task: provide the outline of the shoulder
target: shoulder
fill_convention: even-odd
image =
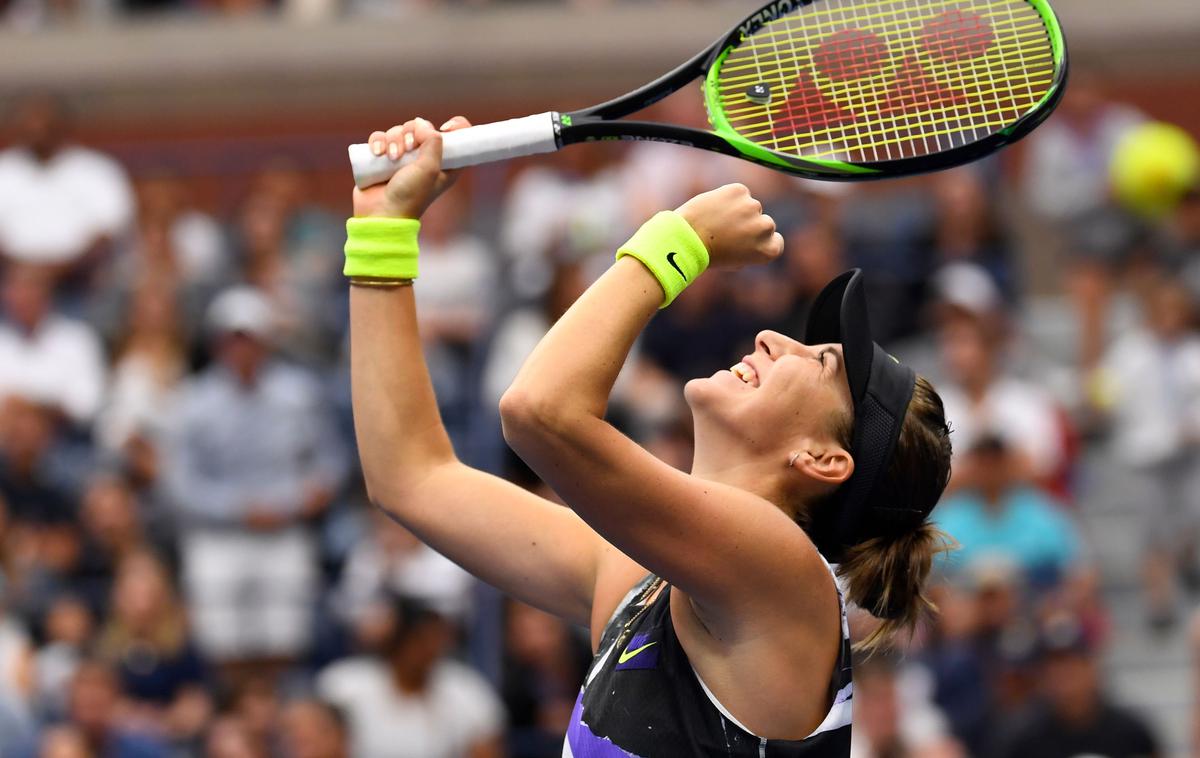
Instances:
[[[69,343],[74,349],[91,349],[98,348],[100,344],[99,336],[90,325],[83,321],[59,315],[55,315],[50,317],[44,328],[46,339],[61,343]]]
[[[7,179],[28,174],[37,168],[30,152],[22,148],[13,147],[0,151],[0,178]]]
[[[495,690],[479,672],[455,660],[447,659],[438,663],[433,672],[433,686],[444,703],[450,705],[461,720],[479,731],[499,730],[504,719],[503,705]]]
[[[492,694],[492,690],[486,679],[479,672],[467,665],[452,659],[447,659],[438,663],[434,672],[435,681],[442,686],[447,687],[459,692],[474,694]]]
[[[53,167],[59,171],[68,171],[73,174],[84,173],[89,178],[110,179],[125,183],[125,173],[123,168],[116,160],[101,152],[80,146],[71,146],[63,149],[53,160]]]
[[[386,686],[386,674],[382,662],[366,657],[341,660],[330,664],[316,676],[316,689],[321,696],[337,703],[344,704],[349,701],[373,698],[381,686]]]

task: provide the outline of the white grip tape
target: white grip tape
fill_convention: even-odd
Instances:
[[[535,154],[553,152],[558,149],[554,126],[556,113],[546,113],[471,127],[443,134],[443,168],[452,169]],[[416,159],[417,152],[407,153],[394,162],[387,155],[375,156],[366,143],[350,145],[348,150],[356,185],[362,189],[388,181],[397,170]]]

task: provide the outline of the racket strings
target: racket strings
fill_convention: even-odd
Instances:
[[[730,126],[741,135],[769,149],[798,157],[830,159],[862,163],[930,155],[974,142],[1010,126],[1040,102],[1055,81],[1055,58],[1044,21],[1027,0],[827,0],[770,22],[727,55],[716,74],[719,106]],[[747,98],[747,87],[767,88],[770,100]]]

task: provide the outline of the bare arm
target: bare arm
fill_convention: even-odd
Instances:
[[[603,420],[608,395],[633,342],[655,312],[663,294],[658,282],[636,259],[622,258],[575,303],[535,350],[501,404],[506,436],[526,461],[564,497],[579,514],[605,538],[636,561],[663,576],[719,616],[752,603],[761,608],[781,592],[794,599],[804,577],[796,569],[797,555],[823,570],[804,534],[774,505],[744,490],[685,474],[656,459]],[[733,184],[692,200],[680,210],[708,247],[714,263],[730,265],[767,260],[780,254],[783,243],[746,188]]]
[[[351,294],[351,370],[355,427],[367,489],[371,500],[431,546],[483,580],[528,603],[580,624],[588,624],[596,578],[596,564],[604,542],[575,514],[496,477],[469,468],[457,460],[438,414],[436,400],[422,353],[412,287],[376,288],[353,286]],[[413,148],[423,147],[420,159],[399,172],[388,185],[355,192],[355,215],[416,218],[452,180],[440,168],[441,137],[427,122],[411,122],[386,133],[375,132],[370,141],[403,146],[406,133],[414,135]]]

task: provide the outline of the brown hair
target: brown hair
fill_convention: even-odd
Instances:
[[[925,583],[930,573],[935,555],[953,549],[953,540],[927,521],[907,533],[870,539],[849,549],[838,570],[851,601],[883,622],[858,648],[867,651],[877,650],[902,631],[911,631],[919,620],[935,608],[925,593]],[[910,493],[910,502],[923,510],[931,509],[940,497],[948,482],[950,474],[951,444],[942,401],[930,383],[924,377],[918,377],[894,452],[881,485],[892,490]]]

